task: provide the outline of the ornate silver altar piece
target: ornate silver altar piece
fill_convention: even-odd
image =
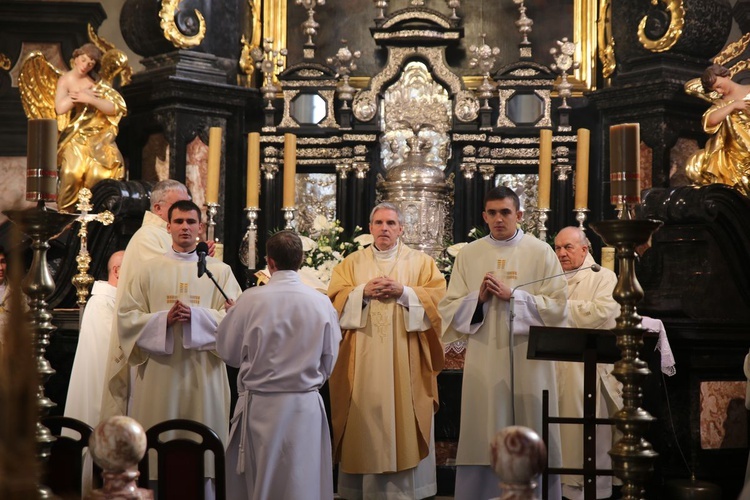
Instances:
[[[283,60],[287,54],[287,49],[273,50],[273,40],[266,37],[263,41],[263,48],[256,47],[252,49],[250,54],[256,65],[263,75],[264,79],[264,84],[260,89],[267,104],[266,109],[273,110],[273,101],[280,88],[274,84],[274,77],[275,73],[283,68],[284,64]]]
[[[390,202],[399,207],[403,215],[403,231],[402,239],[406,244],[423,251],[435,257],[443,250],[446,223],[448,219],[448,196],[453,188],[452,183],[446,181],[445,175],[441,169],[428,163],[426,157],[432,147],[431,142],[420,135],[417,133],[408,139],[410,149],[405,160],[389,170],[385,180],[381,178],[377,186],[383,200]]]
[[[567,103],[567,98],[571,97],[573,85],[568,80],[567,72],[572,69],[574,70],[579,68],[580,64],[573,60],[576,47],[575,43],[569,41],[567,37],[565,37],[556,42],[559,47],[553,47],[550,51],[555,61],[550,67],[561,74],[561,82],[557,85],[558,93],[562,100],[561,109],[569,109],[570,107]]]
[[[346,40],[341,40],[343,46],[339,49],[334,57],[327,58],[327,64],[335,68],[337,75],[341,78],[341,82],[337,88],[338,97],[342,102],[342,109],[349,109],[349,103],[352,99],[356,89],[349,84],[349,81],[351,72],[357,69],[356,60],[361,57],[361,51],[356,51],[352,52],[349,48]]]
[[[469,62],[470,68],[477,68],[482,72],[483,80],[477,89],[477,94],[479,98],[483,100],[482,109],[490,109],[489,101],[495,93],[496,85],[491,79],[490,74],[496,62],[496,57],[500,52],[499,47],[490,47],[486,42],[486,33],[481,34],[482,43],[478,46],[474,45],[470,46],[469,51],[472,56]]]

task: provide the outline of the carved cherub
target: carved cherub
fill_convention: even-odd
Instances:
[[[59,132],[58,147],[58,207],[60,211],[74,211],[78,193],[82,187],[91,188],[102,179],[123,179],[125,174],[123,158],[115,142],[120,119],[127,114],[127,109],[124,99],[113,86],[114,79],[119,76],[123,85],[129,83],[132,71],[128,64],[127,56],[107,41],[99,37],[89,24],[89,37],[91,41],[74,51],[70,70],[64,73],[53,66],[37,51],[30,53],[23,63],[19,78],[19,88],[24,109],[28,118],[57,118]]]
[[[750,112],[747,105],[750,100],[750,85],[743,85],[734,81],[733,77],[750,66],[750,59],[736,61],[745,51],[750,41],[750,32],[734,43],[730,44],[718,55],[713,59],[714,64],[705,70],[701,78],[695,78],[687,82],[684,87],[687,93],[710,102],[711,106],[704,114],[702,119],[705,132],[711,135],[704,148],[698,151],[689,158],[686,167],[686,173],[689,179],[696,184],[701,185],[720,183],[731,186],[747,196],[750,196]]]

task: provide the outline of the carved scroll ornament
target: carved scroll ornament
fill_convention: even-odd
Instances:
[[[176,14],[179,9],[179,5],[182,0],[162,0],[162,6],[159,15],[161,20],[160,26],[164,33],[165,38],[176,47],[185,49],[197,46],[202,42],[206,32],[206,25],[204,17],[197,9],[193,11],[194,17],[188,17],[185,24],[191,29],[196,22],[198,28],[197,33],[191,36],[186,35],[180,30],[175,21]]]

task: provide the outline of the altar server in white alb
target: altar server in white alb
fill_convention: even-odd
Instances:
[[[111,255],[107,263],[108,277],[107,281],[96,281],[93,286],[82,317],[77,346],[72,368],[64,412],[64,416],[79,420],[94,428],[99,424],[101,404],[111,329],[114,317],[116,292],[119,278],[119,272],[124,252],[119,250]],[[84,498],[90,493],[92,486],[92,461],[87,448],[84,452],[85,456],[84,460],[82,490]],[[63,433],[72,437],[78,434],[72,431],[68,435],[64,428]]]
[[[241,290],[229,266],[211,257],[206,257],[206,266],[230,300],[226,300],[207,275],[198,278],[198,256],[196,252],[196,239],[201,228],[199,208],[192,201],[182,200],[174,203],[169,210],[167,229],[172,238],[172,245],[165,255],[151,259],[140,266],[132,280],[126,284],[118,312],[118,326],[119,340],[131,368],[135,370],[132,403],[129,414],[147,429],[165,420],[179,418],[197,421],[213,429],[223,441],[227,443],[230,398],[226,366],[216,352],[216,328]],[[207,477],[213,477],[213,460],[207,460]],[[155,479],[156,463],[152,461],[151,479]]]
[[[551,404],[550,415],[557,416],[557,392],[554,362],[527,359],[529,327],[533,325],[566,326],[566,282],[559,263],[550,245],[524,233],[517,225],[522,216],[518,196],[507,187],[495,187],[485,197],[483,217],[490,230],[489,235],[464,247],[457,256],[445,299],[441,301],[439,309],[443,319],[443,343],[468,339],[465,361],[462,390],[461,424],[457,455],[456,499],[482,500],[500,496],[498,480],[490,466],[490,442],[496,432],[509,425],[523,425],[542,435],[542,396],[544,389],[549,391]],[[547,445],[550,467],[561,466],[559,426],[552,425]],[[551,476],[550,498],[561,498],[559,477]],[[510,298],[514,288],[514,304],[513,339],[510,339]],[[510,351],[511,340],[513,346],[512,357]]]
[[[238,384],[239,399],[233,415],[230,439],[227,451],[227,491],[229,500],[283,500],[287,499],[326,500],[333,498],[333,477],[330,433],[323,401],[318,392],[333,370],[341,339],[337,313],[326,296],[304,284],[297,273],[303,258],[302,242],[294,231],[281,231],[270,237],[266,245],[266,257],[271,277],[266,285],[246,290],[218,328],[216,349],[228,365],[239,367]]]
[[[590,245],[588,239],[582,230],[576,227],[565,227],[555,237],[555,251],[564,271],[572,271],[567,275],[569,324],[573,327],[609,330],[615,327],[615,320],[620,311],[619,305],[612,297],[617,281],[615,273],[603,267],[595,273],[590,267],[596,264],[589,251]],[[560,415],[564,417],[583,417],[584,383],[584,363],[557,362]],[[597,364],[597,418],[607,418],[622,407],[621,385],[612,374],[613,365]],[[579,425],[562,425],[561,429],[563,468],[583,468],[583,427]],[[612,427],[600,424],[597,428],[596,441],[596,467],[602,469],[611,469],[611,460],[607,452],[612,446]],[[572,500],[583,499],[583,476],[565,475],[562,479],[564,496]],[[598,476],[596,483],[596,499],[609,498],[612,494],[612,476]]]

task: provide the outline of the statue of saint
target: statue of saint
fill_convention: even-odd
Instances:
[[[126,55],[99,37],[89,27],[89,37],[96,43],[87,43],[74,51],[70,70],[64,73],[53,67],[40,52],[32,52],[24,62],[19,79],[19,86],[25,111],[29,118],[57,118],[59,132],[58,149],[58,191],[57,204],[60,211],[74,212],[79,190],[85,187],[90,189],[99,181],[105,179],[123,179],[125,174],[123,158],[115,142],[120,119],[127,114],[127,109],[124,99],[113,86],[113,79],[119,75],[123,84],[129,83],[130,71]]]
[[[705,132],[711,135],[703,149],[696,152],[688,161],[685,174],[696,184],[701,185],[720,183],[729,185],[750,197],[750,111],[747,104],[750,99],[750,85],[742,85],[732,80],[730,70],[723,66],[715,64],[705,70],[700,80],[704,95],[712,101],[711,107],[704,113],[702,121]]]

